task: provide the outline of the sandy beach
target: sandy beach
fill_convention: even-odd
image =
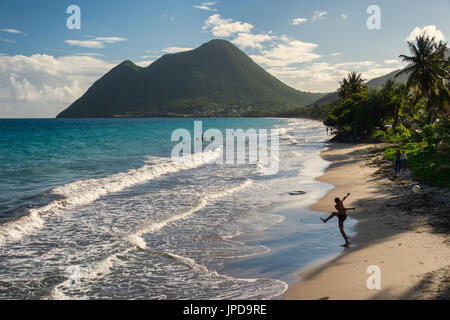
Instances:
[[[357,220],[356,235],[350,241],[352,245],[336,258],[328,262],[300,271],[299,282],[289,287],[284,296],[287,300],[298,299],[306,300],[327,299],[333,300],[360,299],[450,299],[450,239],[449,235],[450,215],[450,196],[447,190],[421,184],[422,188],[419,193],[413,193],[411,189],[417,182],[408,171],[397,176],[393,172],[392,164],[382,158],[381,145],[333,144],[329,149],[322,152],[322,157],[333,163],[318,180],[332,184],[336,187],[317,203],[313,205],[312,209],[322,212],[324,217],[334,210],[334,198],[351,194],[344,204],[348,207],[356,207],[357,211],[349,211],[349,216]],[[367,268],[373,265],[379,266],[381,273],[381,288],[369,290],[366,284],[368,277]],[[338,225],[334,219],[329,222]]]

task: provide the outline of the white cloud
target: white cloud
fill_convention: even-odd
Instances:
[[[373,61],[359,61],[355,62],[349,62],[339,63],[335,65],[338,68],[344,68],[351,69],[355,71],[358,71],[364,68],[373,67],[377,65],[377,63]]]
[[[346,14],[341,14],[341,16],[340,14],[341,18],[346,19],[348,18],[348,15]]]
[[[435,37],[436,42],[437,41],[445,41],[445,37],[442,31],[437,29],[436,25],[428,25],[430,26],[425,26],[421,28],[417,26],[410,34],[406,40],[407,41],[414,41],[416,37],[420,36],[424,33],[429,36],[431,37]]]
[[[28,35],[23,32],[19,30],[15,29],[1,29],[1,31],[13,34],[20,34],[24,36],[26,36]]]
[[[127,41],[127,39],[119,37],[98,37],[92,40],[65,40],[64,42],[72,46],[77,46],[87,48],[92,48],[97,49],[104,48],[104,43],[111,44],[117,42]]]
[[[235,37],[230,41],[243,49],[247,48],[258,49],[262,49],[262,43],[269,41],[276,38],[275,36],[271,36],[272,32],[257,34],[252,33],[251,31],[254,27],[252,24],[239,21],[234,21],[231,19],[224,18],[218,14],[216,14],[209,17],[202,28],[204,31],[208,31],[217,37]]]
[[[270,67],[284,67],[293,64],[311,61],[320,58],[320,55],[311,52],[319,46],[313,43],[308,43],[297,40],[291,40],[283,35],[280,37],[283,42],[268,50],[261,50],[261,55],[252,55],[250,56],[255,62],[264,64]]]
[[[319,45],[312,43],[308,43],[297,40],[289,39],[286,35],[276,36],[270,31],[267,33],[255,34],[251,32],[253,25],[245,22],[235,21],[221,17],[218,13],[209,17],[205,22],[203,30],[212,32],[214,36],[223,37],[233,37],[232,42],[242,48],[258,49],[260,53],[249,56],[256,62],[271,67],[282,67],[298,63],[311,61],[321,57],[312,51]],[[272,42],[268,48],[263,43],[273,41],[277,43],[274,47]]]
[[[306,18],[296,18],[290,21],[291,26],[292,25],[299,25],[308,21],[308,19]]]
[[[330,56],[338,56],[342,55],[342,52],[337,52],[330,54]]]
[[[219,37],[228,37],[234,34],[239,33],[250,33],[253,27],[251,24],[224,18],[218,14],[216,14],[211,16],[206,20],[202,30],[211,31],[214,36]]]
[[[111,43],[119,42],[123,41],[127,41],[127,39],[119,37],[98,37],[93,40],[98,41],[99,41],[110,44]]]
[[[309,65],[298,69],[296,68],[271,68],[266,70],[285,83],[300,90],[318,92],[330,92],[336,90],[338,86],[338,81],[342,79],[348,73],[344,70],[337,69],[327,63],[313,63]]]
[[[273,38],[271,36],[264,34],[241,33],[240,33],[239,33],[236,38],[231,41],[233,43],[241,47],[242,48],[258,48],[258,49],[262,48],[261,42],[262,43],[268,41],[269,41]]]
[[[401,65],[401,61],[396,59],[388,59],[383,61],[385,62],[383,63],[388,64],[394,64]]]
[[[185,51],[189,51],[193,49],[191,48],[187,48],[179,47],[171,46],[173,47],[168,47],[162,50],[163,52],[168,53],[176,53]]]
[[[335,64],[323,62],[315,62],[300,68],[284,67],[273,67],[266,70],[285,83],[300,90],[304,90],[316,92],[330,92],[334,91],[339,87],[339,83],[349,72],[354,71],[362,74],[362,78],[369,80],[389,73],[399,68],[399,66],[383,62],[369,61],[355,61]]]
[[[379,66],[381,67],[377,67],[362,71],[362,78],[368,80],[382,76],[383,76],[393,71],[399,69],[396,67],[387,67]]]
[[[141,67],[146,67],[150,65],[150,64],[154,62],[154,60],[145,60],[143,61],[135,62],[135,64]]]
[[[96,49],[105,47],[104,46],[104,44],[102,41],[88,40],[65,40],[64,42],[72,46],[77,46],[87,48],[96,48]]]
[[[82,95],[91,84],[116,65],[88,56],[68,56],[56,58],[45,54],[35,54],[30,56],[0,56],[0,117],[53,117]]]
[[[200,5],[195,5],[193,6],[194,8],[206,11],[217,11],[217,9],[211,7],[217,3],[215,2],[204,2]]]
[[[94,52],[88,52],[84,53],[77,53],[76,56],[84,56],[101,57],[107,57],[106,55]]]
[[[326,11],[315,11],[315,12],[312,18],[313,22],[315,20],[321,19],[325,19],[324,18],[327,13]]]

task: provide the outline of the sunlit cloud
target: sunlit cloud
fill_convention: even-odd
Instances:
[[[327,12],[325,11],[315,11],[315,12],[312,18],[310,19],[313,20],[324,19],[325,15],[327,15]]]
[[[53,117],[82,95],[92,84],[116,65],[91,56],[65,56],[57,58],[47,54],[35,54],[30,56],[16,55],[12,56],[4,55],[0,56],[0,106],[0,117],[20,117],[24,115],[31,117]]]
[[[177,47],[173,46],[172,47],[168,47],[162,50],[165,53],[169,53],[169,54],[192,50],[192,48],[181,47]]]
[[[204,2],[200,5],[195,5],[193,6],[194,8],[206,11],[217,11],[217,9],[211,7],[217,3],[215,2]]]
[[[217,37],[228,37],[234,34],[239,33],[249,33],[252,29],[254,25],[247,23],[238,21],[234,21],[231,19],[227,19],[218,14],[216,14],[209,17],[205,22],[203,29],[205,31],[211,31],[212,34]]]
[[[354,71],[362,74],[363,79],[368,80],[385,75],[402,67],[400,63],[396,65],[392,63],[369,61],[354,61],[350,62],[338,63],[334,64],[325,62],[315,62],[310,64],[304,65],[300,68],[288,67],[271,67],[266,70],[285,83],[297,89],[315,92],[334,92],[339,86],[339,82],[350,72]]]
[[[73,46],[77,46],[87,48],[92,48],[97,49],[104,48],[104,43],[111,44],[118,42],[127,41],[127,39],[119,37],[98,37],[91,40],[65,40],[64,42],[69,45]]]
[[[135,64],[141,67],[146,67],[150,65],[150,64],[154,62],[154,60],[145,60],[141,61],[135,62]]]
[[[27,34],[19,30],[15,29],[1,29],[0,31],[12,34],[19,34],[25,36],[27,36]]]
[[[418,27],[415,27],[406,40],[407,41],[414,41],[416,37],[420,36],[423,34],[425,34],[431,37],[434,37],[436,41],[445,41],[445,37],[442,31],[437,29],[436,25],[428,25],[430,26],[425,26],[422,28]]]
[[[318,46],[317,44],[304,42],[290,39],[285,36],[280,36],[283,42],[276,45],[276,46],[266,50],[261,50],[261,54],[257,55],[251,55],[251,57],[255,62],[266,65],[270,67],[281,67],[293,64],[311,61],[320,58],[321,56],[313,52]]]
[[[69,45],[73,46],[77,46],[87,48],[94,48],[98,49],[100,48],[104,48],[104,44],[102,41],[88,40],[65,40],[64,42]]]
[[[98,37],[93,40],[98,41],[100,41],[106,43],[113,43],[118,42],[127,41],[127,39],[119,37]]]
[[[303,23],[305,23],[309,20],[306,18],[296,18],[290,21],[291,26],[292,25],[299,25]]]
[[[242,48],[262,48],[262,43],[268,41],[269,41],[273,38],[271,36],[264,34],[241,33],[239,33],[236,38],[231,41],[233,43],[241,47]]]

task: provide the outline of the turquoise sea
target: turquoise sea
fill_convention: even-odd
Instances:
[[[216,128],[223,132],[227,129],[280,129],[279,172],[274,175],[263,175],[256,164],[217,164],[204,162],[191,166],[181,166],[171,162],[171,149],[178,143],[170,141],[174,129],[183,128],[193,132],[194,119],[0,119],[0,299],[267,299],[280,297],[298,269],[314,261],[339,252],[340,236],[336,226],[319,224],[318,213],[307,208],[333,187],[315,180],[329,165],[318,155],[326,146],[326,132],[321,122],[299,119],[292,120],[269,118],[202,119],[203,129]],[[298,206],[298,215],[284,216],[277,211],[279,205],[293,202]],[[303,195],[291,196],[290,191],[305,190]]]

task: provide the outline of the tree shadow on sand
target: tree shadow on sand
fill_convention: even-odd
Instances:
[[[304,280],[312,279],[332,265],[339,265],[346,256],[354,252],[384,241],[409,230],[416,230],[416,232],[423,232],[424,228],[429,232],[450,236],[450,194],[446,189],[433,187],[421,182],[422,190],[418,193],[413,193],[411,187],[419,182],[415,180],[412,173],[395,175],[392,162],[385,160],[382,152],[386,146],[374,145],[368,152],[366,148],[344,153],[342,157],[333,155],[332,159],[334,162],[331,167],[336,168],[351,163],[363,161],[364,165],[373,166],[379,169],[372,176],[370,181],[379,183],[382,187],[377,189],[370,199],[359,200],[354,203],[358,210],[355,218],[359,221],[354,230],[358,233],[351,240],[359,244],[346,249],[338,257],[302,276]],[[412,299],[414,289],[418,289],[431,299],[448,299],[450,295],[450,266],[424,276],[424,277],[416,287],[403,295],[401,299]],[[386,288],[379,294],[374,296],[375,299],[382,299],[390,289]],[[383,233],[377,233],[376,226],[384,222]],[[364,234],[365,242],[360,238],[362,230],[370,230],[374,231]],[[344,146],[344,150],[355,147],[355,145]],[[357,160],[348,160],[348,156],[357,158]],[[395,209],[395,218],[391,215]],[[325,154],[324,160],[329,160]],[[366,210],[376,208],[378,210]],[[386,194],[390,195],[386,199]]]

